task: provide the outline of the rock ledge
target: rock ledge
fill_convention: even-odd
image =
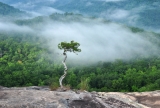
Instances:
[[[160,91],[146,92],[139,93],[137,92],[128,93],[112,92],[86,92],[88,91],[82,92],[76,92],[71,90],[63,91],[65,92],[57,91],[50,91],[48,87],[39,87],[35,86],[29,87],[23,87],[17,88],[19,87],[8,88],[0,86],[0,108],[160,108]]]

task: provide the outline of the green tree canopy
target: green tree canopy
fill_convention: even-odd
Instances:
[[[59,49],[64,50],[64,52],[68,51],[76,53],[77,52],[81,52],[81,49],[77,48],[81,45],[77,42],[71,41],[70,43],[64,42],[59,43],[58,46]]]

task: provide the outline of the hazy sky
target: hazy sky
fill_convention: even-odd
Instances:
[[[101,1],[110,2],[115,2],[124,1],[126,0],[103,0]]]

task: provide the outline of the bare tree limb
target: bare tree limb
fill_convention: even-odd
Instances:
[[[65,62],[67,58],[67,53],[66,55],[65,50],[63,54],[65,56],[64,60],[62,62],[64,66],[65,70],[64,69],[64,74],[60,77],[59,81],[61,88],[62,90],[63,88],[62,82],[65,77],[67,73],[67,69],[68,70]]]

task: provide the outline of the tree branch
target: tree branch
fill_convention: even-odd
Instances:
[[[68,70],[66,65],[65,62],[67,58],[67,55],[65,49],[63,55],[65,56],[64,60],[62,62],[64,66],[65,70],[64,69],[64,74],[60,77],[59,81],[61,88],[62,89],[63,89],[63,85],[62,82],[65,77],[67,73],[67,69]]]

